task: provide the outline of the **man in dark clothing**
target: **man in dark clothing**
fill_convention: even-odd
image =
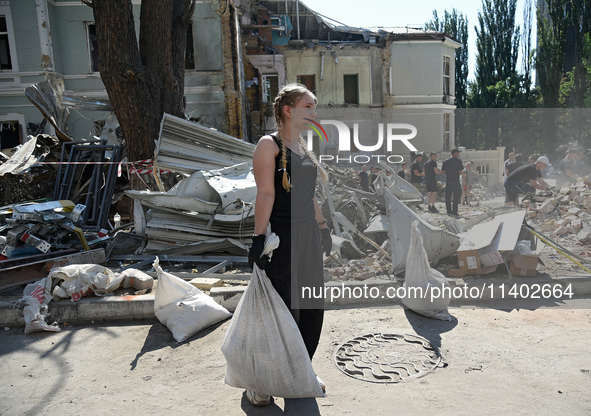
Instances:
[[[464,168],[462,162],[459,158],[460,151],[457,149],[453,149],[451,153],[451,157],[447,159],[443,162],[441,171],[446,177],[446,206],[447,214],[449,215],[458,216],[458,207],[460,200],[462,191],[460,181],[460,175]]]
[[[407,168],[407,163],[403,163],[401,166],[401,168],[398,172],[398,176],[402,178],[402,179],[406,179],[406,174],[405,172]]]
[[[423,159],[423,153],[418,153],[414,161],[411,166],[411,182],[421,193],[423,192],[422,181],[424,175],[422,167],[420,163]]]
[[[425,179],[427,191],[428,203],[428,212],[438,213],[439,211],[436,209],[435,204],[437,193],[437,186],[436,175],[439,174],[439,170],[437,167],[437,154],[434,152],[430,152],[430,160],[424,164],[423,168],[424,170]]]
[[[361,172],[359,174],[360,185],[362,190],[368,192],[369,192],[369,177],[367,171],[367,166],[364,165]]]
[[[519,153],[515,156],[515,160],[514,162],[507,165],[505,172],[505,178],[506,178],[515,170],[519,167],[524,165],[523,159],[524,159],[523,155]]]
[[[542,179],[541,171],[547,167],[551,166],[547,157],[541,155],[534,164],[527,164],[517,168],[507,178],[507,180],[504,184],[506,193],[505,206],[511,206],[517,203],[519,194],[525,194],[529,192],[535,192],[535,189],[546,190],[551,187]]]
[[[578,177],[575,172],[575,164],[581,157],[580,152],[575,149],[569,149],[567,152],[567,156],[559,162],[558,169],[559,171],[557,181],[557,187],[563,186],[570,182],[570,183],[574,183],[577,181]]]

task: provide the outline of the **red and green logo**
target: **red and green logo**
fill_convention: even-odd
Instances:
[[[304,124],[314,130],[317,133],[321,140],[321,142],[323,138],[326,142],[328,142],[328,138],[326,132],[320,124],[311,119],[305,118],[306,119],[303,119],[308,121],[313,124]]]

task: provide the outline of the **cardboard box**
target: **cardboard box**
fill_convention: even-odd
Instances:
[[[509,269],[512,274],[516,275],[532,277],[536,275],[536,271],[539,258],[538,255],[532,254],[530,255],[520,255],[514,258],[510,261],[510,265]]]
[[[514,250],[522,230],[522,226],[525,216],[525,210],[517,211],[499,215],[489,221],[478,224],[474,226],[466,233],[462,234],[464,241],[457,251],[458,261],[460,268],[465,275],[476,274],[485,274],[495,271],[498,265],[506,262],[508,253]]]
[[[476,274],[482,274],[482,271],[480,259],[478,252],[478,250],[458,250],[457,253],[458,258],[458,262],[460,269],[465,275]]]

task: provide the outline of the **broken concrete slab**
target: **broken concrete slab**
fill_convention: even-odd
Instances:
[[[391,251],[394,273],[399,273],[405,270],[406,264],[406,259],[410,245],[411,230],[412,222],[418,219],[419,223],[418,227],[424,239],[424,244],[430,264],[434,264],[442,258],[455,254],[460,245],[460,238],[456,235],[442,229],[433,226],[422,219],[413,211],[404,204],[390,192],[387,189],[385,193],[391,246]]]
[[[221,287],[223,283],[223,280],[219,278],[194,278],[190,280],[189,279],[189,283],[194,286],[203,291],[210,291],[214,287]]]

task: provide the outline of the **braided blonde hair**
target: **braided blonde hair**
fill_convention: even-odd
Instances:
[[[281,165],[283,169],[283,175],[282,184],[285,190],[289,192],[292,186],[290,183],[287,172],[287,149],[283,137],[283,127],[281,121],[282,111],[285,106],[294,107],[304,95],[308,94],[314,99],[314,103],[317,104],[317,97],[303,85],[299,83],[292,83],[283,87],[279,92],[274,102],[274,114],[278,132],[278,138],[281,144]],[[325,170],[320,164],[314,153],[307,149],[307,144],[300,135],[299,142],[307,155],[320,172],[321,178],[325,184],[328,180],[328,176]]]

